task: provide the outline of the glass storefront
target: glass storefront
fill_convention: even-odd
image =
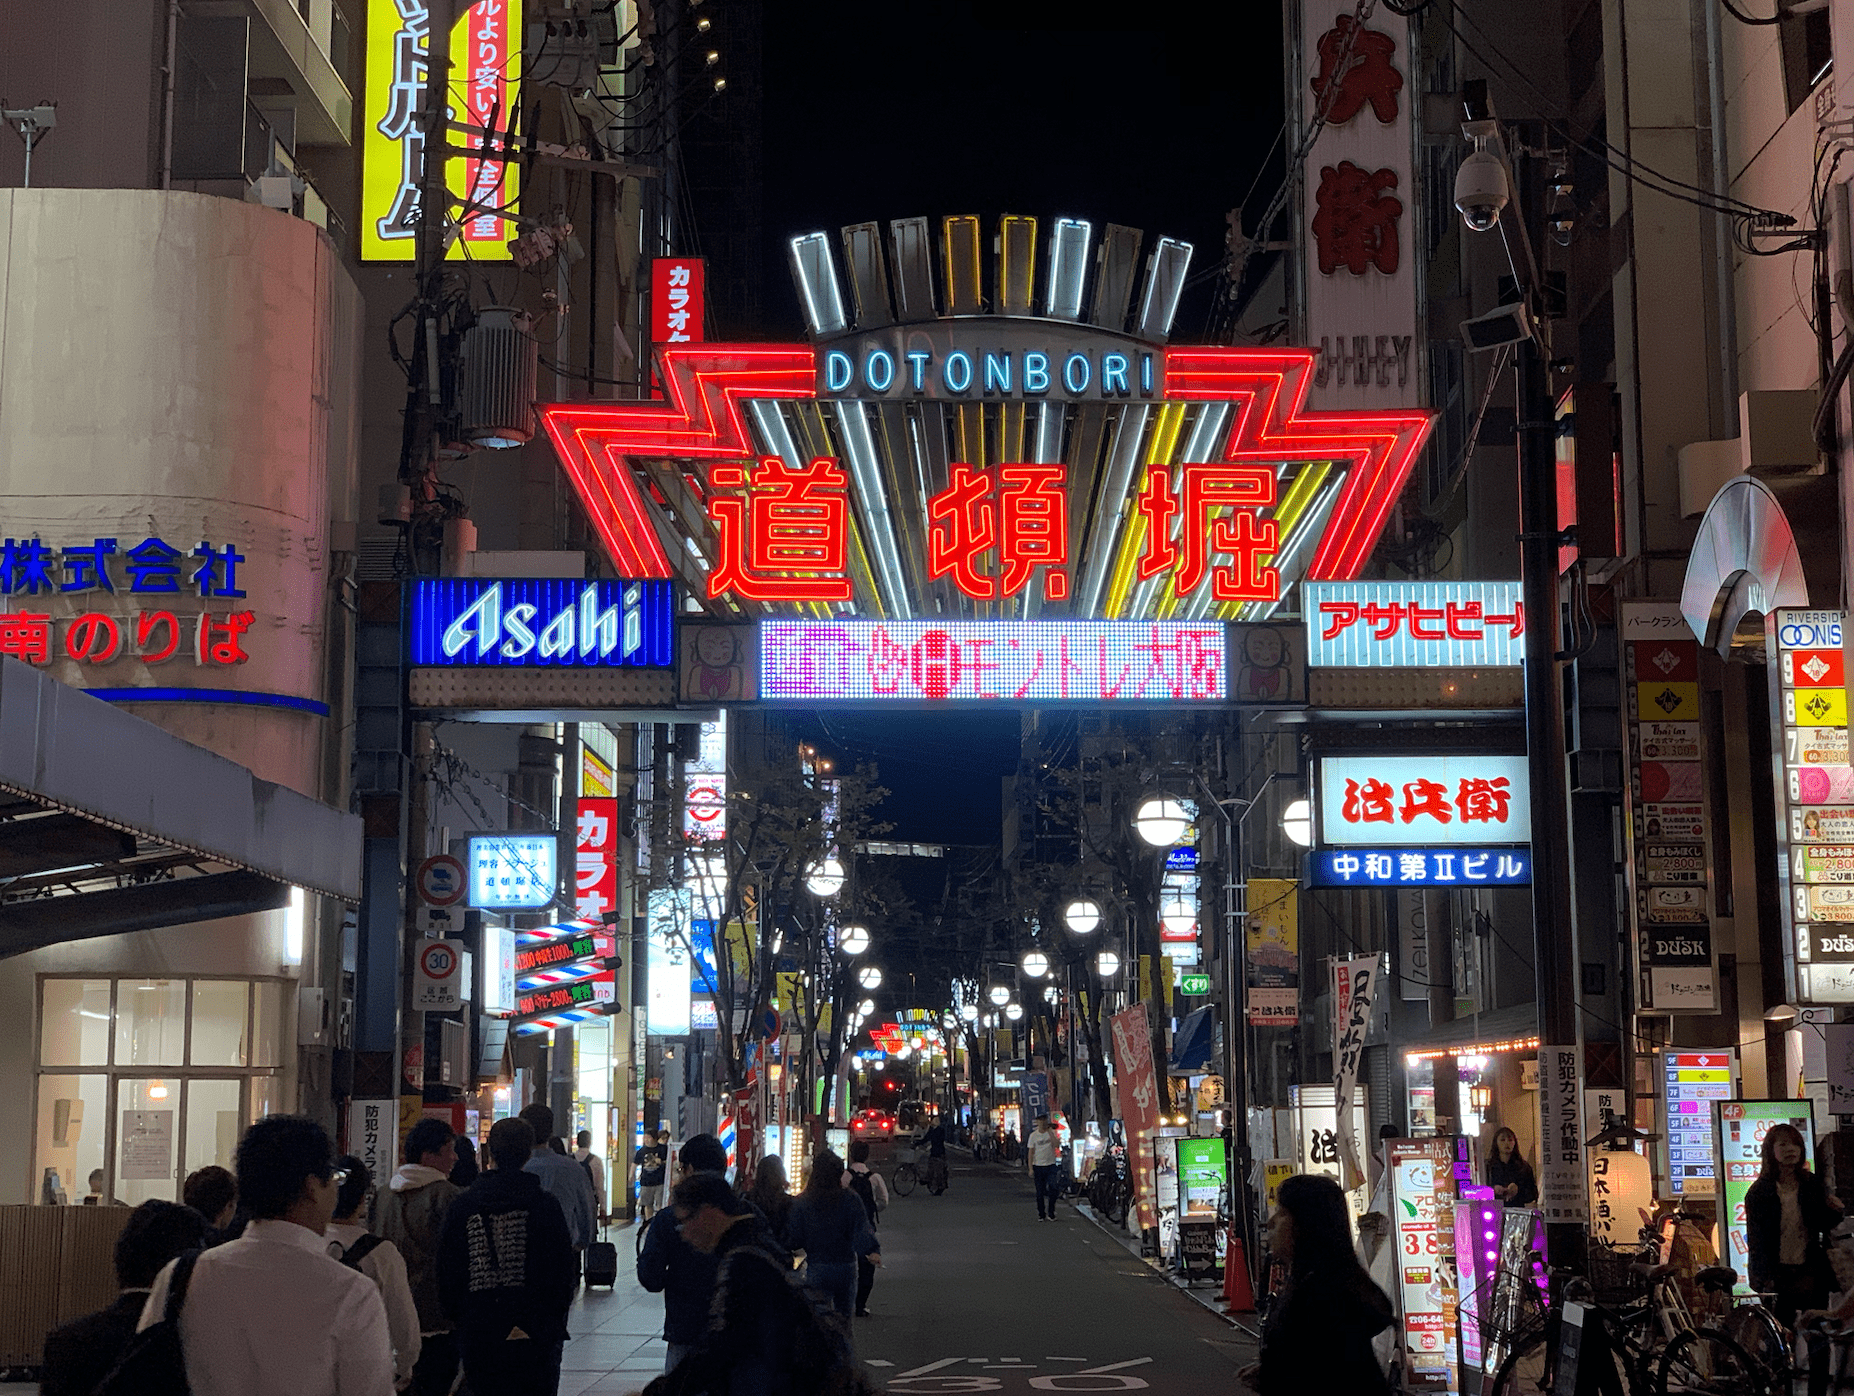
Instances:
[[[178,1200],[184,1176],[207,1163],[230,1167],[244,1124],[280,1109],[284,981],[211,978],[46,978],[40,981],[34,1149],[35,1198],[42,1203],[82,1204],[88,1197],[132,1206],[148,1199]]]

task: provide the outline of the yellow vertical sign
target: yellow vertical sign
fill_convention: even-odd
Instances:
[[[425,135],[420,119],[425,96],[428,6],[421,0],[368,0],[363,105],[360,253],[363,260],[411,262],[415,259]],[[515,0],[479,0],[458,19],[452,33],[449,120],[505,132],[520,101],[520,8]],[[459,226],[446,260],[510,260],[507,242],[517,234],[511,218],[519,187],[519,164],[467,155],[452,157],[447,170],[450,192],[465,205],[452,210]],[[465,149],[481,149],[484,137],[454,130],[447,133],[452,146]]]

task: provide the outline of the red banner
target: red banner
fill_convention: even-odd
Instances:
[[[582,797],[578,802],[576,830],[576,917],[595,922],[615,906],[617,886],[616,865],[618,839],[616,798]]]
[[[655,258],[652,263],[652,289],[650,331],[652,344],[700,343],[704,341],[705,289],[705,262],[699,258]]]
[[[1150,1026],[1146,1007],[1142,1002],[1112,1016],[1110,1022],[1113,1045],[1116,1089],[1120,1114],[1124,1125],[1135,1184],[1140,1227],[1157,1226],[1153,1142],[1162,1117],[1162,1106],[1152,1054]]]

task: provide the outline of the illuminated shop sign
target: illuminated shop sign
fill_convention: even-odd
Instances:
[[[613,797],[583,796],[578,800],[575,833],[576,850],[575,869],[575,916],[595,921],[617,905],[618,803]]]
[[[1532,876],[1529,847],[1459,847],[1441,848],[1382,848],[1348,847],[1315,850],[1308,855],[1308,883],[1314,887],[1512,886],[1529,884]]]
[[[1519,582],[1307,582],[1300,593],[1308,630],[1309,665],[1378,668],[1519,666],[1523,661],[1523,609]]]
[[[556,837],[551,834],[494,834],[469,837],[467,863],[470,887],[469,906],[474,909],[536,909],[550,905],[556,897]]]
[[[652,260],[651,339],[653,344],[698,343],[704,341],[705,291],[705,260],[700,258],[656,258]]]
[[[1711,1196],[1716,1192],[1713,1101],[1730,1101],[1737,1096],[1735,1049],[1725,1048],[1700,1051],[1668,1051],[1659,1054],[1663,1065],[1663,1102],[1668,1183],[1676,1197]]]
[[[541,418],[611,559],[626,576],[667,579],[680,574],[669,553],[679,530],[708,571],[707,595],[767,603],[856,602],[860,611],[907,619],[943,590],[979,601],[1056,605],[1055,616],[1124,619],[1170,615],[1180,605],[1217,620],[1263,619],[1300,576],[1345,581],[1362,570],[1432,419],[1422,410],[1305,412],[1315,357],[1309,350],[1155,347],[1106,335],[1020,340],[1010,320],[972,316],[812,345],[664,345],[658,356],[667,400],[541,405]],[[918,429],[889,430],[878,405],[905,397],[931,399],[921,410],[964,412],[945,446],[928,450]],[[841,456],[803,450],[793,403],[815,403]],[[645,473],[661,459],[707,464],[707,481],[688,471],[689,497],[665,502],[680,477]],[[1016,413],[996,447],[980,451],[977,433],[993,434],[985,414]],[[670,520],[704,516],[708,528],[693,533]],[[1116,423],[1082,425],[1086,412],[1116,414]]]
[[[1816,1137],[1812,1102],[1808,1099],[1759,1101],[1713,1100],[1714,1154],[1720,1203],[1720,1264],[1737,1270],[1740,1280],[1735,1292],[1749,1294],[1747,1283],[1749,1252],[1748,1223],[1745,1203],[1748,1192],[1763,1170],[1763,1145],[1766,1137],[1775,1124],[1788,1124],[1798,1131],[1804,1144],[1803,1168],[1812,1166]]]
[[[620,667],[667,667],[673,662],[673,594],[668,582],[552,579],[494,580],[478,578],[444,578],[418,580],[412,593],[409,658],[415,666],[530,668]]]
[[[421,120],[425,99],[429,5],[423,0],[374,0],[368,7],[362,135],[362,191],[360,253],[363,260],[412,262],[416,255],[425,136]],[[509,130],[520,99],[520,10],[509,0],[476,0],[454,25],[449,49],[452,66],[450,120],[483,129]],[[509,260],[507,241],[516,234],[510,215],[518,193],[521,163],[472,155],[453,158],[447,169],[451,195],[465,204],[457,214],[458,235],[446,254],[450,260]],[[484,136],[453,131],[450,141],[459,148],[482,147]]]
[[[616,1004],[616,976],[609,971],[561,984],[553,984],[518,993],[515,1015],[522,1018],[597,1005]]]
[[[527,977],[545,970],[560,968],[611,955],[615,948],[615,940],[610,936],[587,929],[560,938],[520,946],[515,952],[514,971],[518,976]]]
[[[1215,702],[1228,697],[1224,633],[1220,625],[1158,622],[965,622],[763,621],[760,625],[760,693],[765,700],[952,701]]]
[[[1390,845],[1400,847],[1530,843],[1529,801],[1526,758],[1519,756],[1428,756],[1325,757],[1319,762],[1318,813],[1323,846]]]

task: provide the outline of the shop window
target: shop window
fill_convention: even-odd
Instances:
[[[63,979],[46,981],[41,1006],[40,1063],[50,1066],[100,1066],[108,1064],[111,984],[108,980]]]
[[[247,1066],[246,1037],[249,1022],[250,985],[245,981],[225,980],[202,980],[193,982],[192,1025],[189,1052],[190,1063],[197,1066]]]
[[[79,1203],[90,1192],[89,1175],[105,1166],[105,1132],[107,1121],[107,1076],[100,1074],[47,1075],[40,1077],[35,1142],[36,1174],[34,1182],[34,1200],[43,1203]]]
[[[186,1082],[186,1138],[182,1176],[211,1163],[232,1169],[236,1147],[244,1125],[240,1109],[240,1081],[236,1079],[197,1079]]]
[[[253,1123],[270,1115],[281,1112],[279,1079],[274,1076],[258,1076],[252,1078],[249,1100],[249,1122]]]
[[[126,980],[117,981],[115,1064],[121,1066],[180,1065],[184,1060],[185,1018],[187,1003],[185,980]]]
[[[113,1199],[131,1206],[153,1199],[177,1201],[175,1148],[182,1083],[174,1079],[149,1077],[118,1080],[117,1087],[115,1161]]]
[[[280,1045],[283,983],[276,981],[259,981],[253,984],[254,1006],[252,1037],[252,1065],[258,1067],[274,1067],[281,1064]]]

